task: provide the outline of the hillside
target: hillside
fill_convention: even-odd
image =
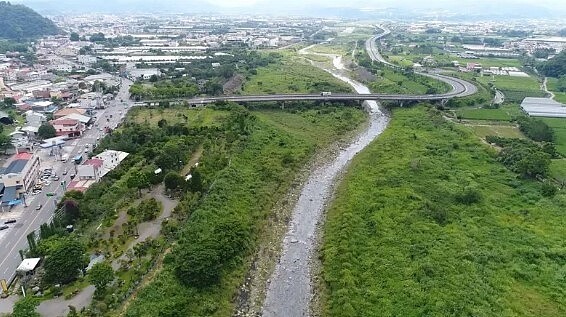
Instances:
[[[13,5],[8,2],[0,1],[0,15],[3,19],[0,19],[0,38],[10,39],[15,40],[38,37],[48,35],[57,34],[58,29],[52,21],[39,15],[38,13],[27,7],[22,5]]]
[[[555,77],[557,78],[561,76],[566,75],[566,51],[563,51],[557,55],[553,58],[538,65],[537,68],[543,75],[550,77]]]

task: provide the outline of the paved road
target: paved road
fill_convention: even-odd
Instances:
[[[406,95],[398,95],[398,100],[432,100],[447,99],[455,97],[464,97],[477,93],[477,87],[470,82],[460,79],[439,74],[434,71],[430,73],[422,72],[414,72],[416,74],[432,78],[449,84],[452,88],[449,93],[433,95],[424,95],[420,96],[412,95],[412,97],[419,97],[421,98],[405,99]],[[383,32],[371,38],[366,41],[366,50],[371,59],[378,62],[395,69],[401,69],[400,66],[390,63],[381,55],[377,46],[377,40],[381,39],[390,34],[390,30],[383,26],[378,26]],[[391,95],[386,95],[387,97],[391,97]]]
[[[60,183],[64,179],[68,185],[71,181],[70,175],[74,173],[74,164],[71,159],[78,154],[84,154],[85,144],[95,144],[98,138],[102,138],[104,132],[94,127],[86,131],[80,139],[66,141],[70,148],[69,155],[69,162],[65,163],[56,160],[54,156],[47,161],[41,161],[42,168],[52,167],[55,174],[61,176],[61,180],[44,187],[41,193],[37,195],[26,195],[26,202],[29,207],[24,207],[17,220],[17,224],[4,231],[0,240],[0,279],[12,280],[15,276],[15,270],[21,261],[18,251],[29,247],[26,237],[29,233],[39,229],[40,225],[51,221],[58,201],[65,192]],[[96,112],[98,128],[106,127],[115,128],[123,118],[129,108],[133,105],[129,100],[128,90],[132,82],[123,78],[123,83],[115,100],[111,101],[107,108]],[[38,155],[47,156],[46,152],[51,150],[39,150]],[[43,207],[39,211],[35,209],[40,203]],[[55,196],[48,197],[45,193],[55,193]],[[4,212],[1,218],[6,219],[8,212]],[[63,175],[64,170],[68,171],[67,175]],[[120,100],[126,101],[126,107]]]

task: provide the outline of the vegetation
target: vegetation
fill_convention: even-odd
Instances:
[[[534,141],[540,142],[541,141],[549,142],[553,142],[554,138],[553,130],[543,121],[538,119],[530,118],[532,117],[523,116],[517,120],[520,130],[527,136]]]
[[[40,314],[35,311],[36,306],[39,304],[38,300],[29,295],[18,300],[15,304],[13,310],[12,317],[40,317]]]
[[[84,244],[74,237],[67,237],[55,236],[50,240],[41,241],[42,243],[51,244],[45,248],[46,252],[41,255],[46,257],[44,266],[45,271],[44,282],[51,284],[65,284],[70,282],[77,278],[81,270],[85,268],[88,263],[88,258],[85,257],[86,251]]]
[[[15,40],[25,39],[57,34],[59,30],[51,20],[43,17],[28,7],[21,5],[14,5],[6,1],[0,1],[0,15],[2,18],[0,21],[0,38]]]
[[[322,70],[315,68],[306,61],[289,55],[285,55],[279,63],[273,63],[265,67],[258,68],[256,75],[251,76],[248,82],[244,84],[243,94],[261,94],[294,93],[319,93],[323,91],[340,92],[352,92],[351,87]]]
[[[558,152],[565,156],[566,156],[566,122],[564,118],[541,118],[541,120],[547,124],[551,128],[553,132],[554,140]]]
[[[566,299],[561,278],[565,255],[562,241],[566,201],[562,193],[547,197],[543,196],[543,185],[536,181],[521,179],[497,162],[496,154],[459,126],[446,121],[434,110],[418,107],[411,109],[396,109],[390,126],[381,137],[355,158],[330,208],[324,230],[323,263],[323,278],[327,293],[323,299],[325,314],[331,316],[358,316],[360,311],[369,316],[421,316],[425,315],[450,316],[480,315],[485,316],[563,316],[566,312]]]
[[[175,212],[186,217],[176,235],[180,239],[170,254],[165,257],[164,268],[149,286],[142,290],[128,310],[125,316],[184,315],[200,315],[223,316],[231,314],[233,307],[233,297],[243,279],[248,258],[253,252],[274,203],[280,199],[299,170],[318,147],[325,145],[357,126],[363,118],[362,111],[349,108],[305,106],[303,110],[290,104],[286,111],[259,110],[251,112],[246,110],[221,106],[224,122],[221,126],[222,133],[216,134],[214,143],[207,144],[198,168],[202,173],[203,183],[202,200],[195,204],[192,194],[186,194]]]
[[[50,124],[49,123],[45,123],[41,125],[38,130],[38,136],[43,139],[48,139],[56,136],[56,131],[54,127]]]
[[[551,59],[547,61],[541,63],[537,65],[537,68],[544,76],[557,78],[566,75],[566,51],[563,51]]]
[[[96,291],[97,295],[104,294],[104,292],[109,283],[111,283],[114,279],[114,272],[110,264],[106,262],[101,262],[93,265],[93,266],[88,272],[88,280],[96,287]]]

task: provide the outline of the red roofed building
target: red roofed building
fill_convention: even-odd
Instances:
[[[73,119],[58,119],[50,122],[55,129],[57,136],[67,136],[72,138],[75,137],[79,137],[85,130],[85,126],[77,120]]]

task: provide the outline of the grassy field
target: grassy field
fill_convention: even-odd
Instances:
[[[552,177],[559,180],[565,180],[566,182],[566,159],[553,159],[550,168]]]
[[[219,126],[224,118],[229,114],[225,111],[214,110],[210,108],[194,108],[184,107],[160,108],[154,109],[145,107],[145,108],[138,107],[129,111],[127,119],[129,121],[141,124],[146,123],[154,127],[157,126],[159,121],[166,120],[168,124],[175,124],[179,123],[188,124],[188,126],[204,127]]]
[[[418,75],[414,75],[414,78],[410,78],[399,72],[396,72],[388,68],[383,68],[380,75],[376,81],[370,83],[369,87],[373,93],[387,93],[410,94],[426,94],[428,89],[432,87],[436,89],[440,92],[447,92],[449,89],[448,85],[430,78]]]
[[[204,196],[196,209],[188,211],[191,215],[186,222],[180,225],[184,228],[179,244],[184,246],[194,241],[196,235],[208,233],[212,230],[219,230],[214,223],[230,224],[230,229],[239,224],[244,231],[240,232],[248,237],[246,252],[239,253],[238,257],[225,264],[219,281],[206,287],[188,286],[181,284],[175,272],[174,264],[166,257],[164,269],[157,276],[151,284],[141,290],[128,310],[125,316],[230,316],[234,314],[235,299],[239,289],[243,282],[256,247],[272,228],[267,227],[275,203],[285,195],[298,172],[318,149],[342,138],[365,121],[365,116],[361,109],[339,107],[322,107],[305,110],[281,111],[253,111],[253,127],[237,151],[231,153],[229,164],[218,171],[213,185]],[[205,148],[202,164],[205,167],[207,152]],[[215,144],[220,147],[223,140],[211,140]],[[223,114],[212,117],[222,121]],[[180,247],[175,247],[173,254],[178,253]],[[226,228],[220,231],[225,234]]]
[[[499,125],[474,125],[472,124],[467,126],[474,132],[474,134],[481,138],[485,138],[487,136],[494,136],[510,138],[524,138],[524,136],[517,127],[513,126]]]
[[[555,141],[554,142],[558,151],[563,155],[566,156],[566,118],[544,118],[540,120],[542,120],[553,129],[555,137]]]
[[[514,67],[521,68],[522,66],[521,62],[517,59],[495,58],[466,59],[449,55],[444,53],[442,54],[432,54],[433,58],[441,65],[450,64],[454,61],[458,61],[460,65],[464,66],[468,63],[477,63],[482,65],[482,67]],[[418,60],[423,58],[428,55],[408,54],[391,55],[388,55],[390,60],[395,63],[401,66],[413,66],[414,60]]]
[[[555,100],[559,102],[564,103],[566,104],[566,92],[559,92],[557,88],[557,79],[555,78],[548,78],[547,85],[547,89],[555,94]]]
[[[326,291],[322,299],[325,316],[380,316],[535,316],[557,317],[566,315],[566,293],[564,289],[564,268],[566,253],[563,242],[564,236],[566,197],[561,192],[553,198],[542,198],[539,183],[521,180],[495,160],[491,150],[465,129],[445,120],[435,111],[418,107],[409,109],[396,109],[390,126],[379,139],[357,156],[345,176],[328,211],[321,257],[323,262],[323,281]]]
[[[458,117],[462,119],[481,120],[490,120],[511,121],[522,113],[518,105],[514,104],[506,104],[497,109],[470,108],[461,108],[456,110]]]
[[[478,77],[477,81],[484,83],[484,84],[493,83],[495,87],[499,88],[501,90],[509,90],[532,91],[540,91],[540,85],[536,79],[532,77],[523,77],[501,76],[496,76],[493,78],[490,76],[481,76],[483,77]]]
[[[307,61],[298,57],[286,54],[281,63],[277,64],[272,64],[266,67],[258,69],[257,74],[244,84],[243,94],[265,94],[288,93],[320,93],[321,91],[344,92],[352,92],[351,87],[334,77],[328,73],[313,66]]]

